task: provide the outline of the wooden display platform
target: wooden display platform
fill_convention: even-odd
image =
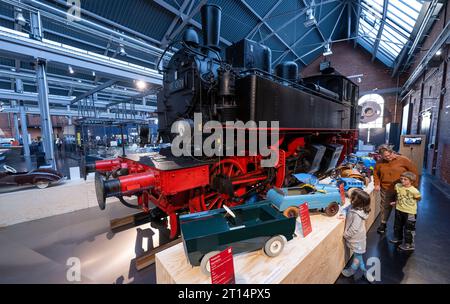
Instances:
[[[261,250],[234,256],[236,283],[241,284],[268,284],[291,283],[299,284],[304,283],[332,284],[336,281],[351,256],[351,252],[346,248],[343,236],[345,222],[337,216],[331,218],[321,214],[311,214],[312,233],[305,238],[297,237],[287,243],[281,255],[275,258],[266,257]],[[193,267],[188,263],[182,243],[156,254],[156,275],[158,284],[211,284],[211,278],[203,274],[199,267]],[[369,230],[380,211],[378,195],[372,192],[373,184],[370,184],[366,191],[371,193],[371,213],[366,223]]]

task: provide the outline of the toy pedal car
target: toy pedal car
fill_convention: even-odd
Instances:
[[[264,253],[270,257],[278,256],[282,251],[286,242],[292,239],[294,235],[296,222],[295,218],[288,218],[279,213],[277,209],[270,203],[259,203],[257,204],[243,205],[231,208],[224,206],[224,208],[203,212],[180,216],[180,224],[184,247],[189,263],[193,266],[200,266],[203,273],[209,275],[210,271],[209,259],[229,247],[233,247],[233,253],[239,253],[257,250],[262,248]]]
[[[325,185],[315,186],[312,189],[309,184],[307,187],[301,187],[284,188],[280,189],[276,188],[270,190],[267,194],[267,199],[271,202],[287,217],[292,217],[297,218],[299,214],[299,206],[305,203],[308,203],[308,208],[312,210],[315,209],[324,211],[327,216],[333,216],[337,214],[339,210],[339,205],[342,204],[342,197],[338,188],[334,185]]]
[[[338,186],[342,185],[345,192],[346,191],[349,195],[354,188],[364,189],[364,184],[361,180],[354,178],[341,178],[336,181]]]

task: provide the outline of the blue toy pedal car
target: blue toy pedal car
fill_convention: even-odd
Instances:
[[[339,178],[336,183],[338,186],[343,185],[343,189],[346,191],[351,190],[349,189],[356,188],[363,189],[364,187],[364,183],[361,181],[355,178]]]
[[[339,210],[339,205],[341,205],[343,196],[339,189],[336,185],[319,184],[317,179],[313,176],[309,174],[298,174],[294,176],[303,184],[296,187],[284,188],[280,189],[276,188],[270,190],[267,194],[267,199],[271,202],[287,217],[297,217],[299,214],[299,207],[301,204],[308,203],[309,209],[323,210],[327,216],[334,216]]]

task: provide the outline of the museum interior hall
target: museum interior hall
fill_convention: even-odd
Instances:
[[[269,289],[279,284],[450,284],[450,51],[450,4],[443,0],[0,0],[0,284],[207,284],[267,284]]]

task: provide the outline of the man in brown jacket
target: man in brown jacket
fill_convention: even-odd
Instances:
[[[374,181],[375,191],[380,191],[381,199],[381,224],[377,231],[379,233],[386,233],[386,224],[388,221],[392,208],[391,203],[395,201],[395,184],[399,182],[401,174],[408,171],[412,172],[417,176],[419,176],[416,166],[406,157],[395,153],[387,144],[380,146],[378,151],[382,158],[382,159],[377,162],[374,169]],[[419,179],[417,179],[414,185],[417,189],[419,185]]]

